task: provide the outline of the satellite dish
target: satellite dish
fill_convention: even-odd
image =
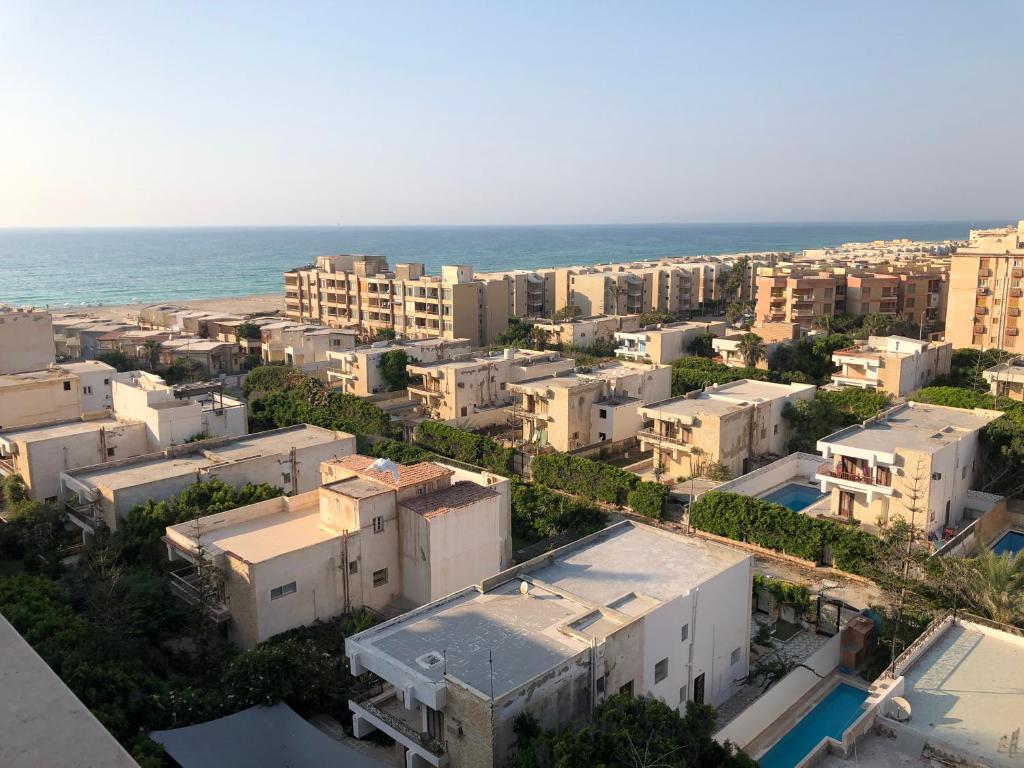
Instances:
[[[893,697],[889,702],[889,710],[886,715],[897,722],[905,722],[911,720],[912,710],[911,705],[908,700],[902,697]]]
[[[524,596],[528,595],[530,590],[530,586],[528,582],[522,581],[519,589],[521,594]]]
[[[399,481],[399,467],[394,461],[386,458],[381,458],[374,461],[368,468],[372,470],[382,472],[389,472],[392,476],[396,485]]]

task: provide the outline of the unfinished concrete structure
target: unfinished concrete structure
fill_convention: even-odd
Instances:
[[[380,728],[406,749],[406,766],[444,766],[467,768],[507,765],[514,749],[513,719],[528,710],[547,728],[587,718],[594,704],[615,693],[656,696],[683,712],[689,700],[716,705],[728,699],[747,672],[751,608],[752,559],[747,554],[712,543],[682,537],[625,521],[345,640],[353,674],[372,673],[386,684],[385,692],[350,702],[356,737]]]

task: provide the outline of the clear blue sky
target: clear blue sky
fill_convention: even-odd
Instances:
[[[0,226],[71,226],[265,224],[500,224],[1024,218],[1024,1],[908,2],[489,2],[141,2],[0,0]]]

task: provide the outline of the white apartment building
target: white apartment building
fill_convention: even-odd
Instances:
[[[829,463],[821,465],[816,476],[823,492],[831,493],[831,514],[870,525],[886,525],[898,515],[930,536],[941,536],[945,528],[954,528],[963,518],[967,492],[971,489],[978,467],[978,435],[983,427],[1003,414],[998,411],[978,409],[970,410],[910,402],[891,409],[871,420],[841,430],[818,441],[817,448]]]
[[[542,727],[551,728],[586,719],[595,704],[616,693],[653,696],[684,712],[688,701],[718,705],[730,698],[749,669],[752,561],[747,554],[720,545],[679,536],[644,525],[622,522],[346,639],[346,651],[354,675],[370,673],[383,682],[385,691],[350,701],[355,736],[361,737],[378,728],[406,749],[406,766],[450,766],[454,768],[483,768],[506,765],[515,743],[513,721],[520,712],[532,712]]]
[[[388,385],[381,373],[382,358],[390,352],[403,351],[409,362],[426,364],[468,353],[471,347],[467,339],[449,339],[429,338],[394,342],[383,341],[360,347],[345,352],[331,351],[327,352],[328,366],[327,370],[328,382],[332,387],[346,393],[364,397],[388,391]]]
[[[842,387],[854,387],[886,392],[901,398],[927,385],[936,377],[950,373],[953,346],[950,342],[918,340],[900,336],[877,337],[872,335],[868,340],[833,353],[832,360],[841,369],[831,376],[833,384]]]
[[[690,476],[703,471],[711,464],[720,463],[734,475],[744,474],[749,459],[764,455],[786,455],[791,432],[782,412],[787,404],[814,397],[816,386],[805,384],[781,384],[745,379],[707,388],[644,406],[640,410],[642,417],[653,420],[653,426],[639,433],[642,450],[652,450],[654,466],[661,466],[668,477]]]
[[[407,369],[411,376],[419,377],[419,381],[408,386],[409,398],[417,403],[418,411],[432,419],[463,427],[477,428],[503,422],[507,417],[503,410],[514,399],[509,385],[522,380],[572,370],[575,364],[572,359],[562,358],[558,352],[546,352],[518,349],[506,349],[497,353],[461,356],[448,360],[410,365]]]
[[[728,323],[718,321],[706,322],[694,321],[662,324],[647,327],[633,331],[621,331],[614,334],[618,345],[615,352],[618,357],[629,360],[648,360],[653,363],[666,364],[680,357],[690,354],[689,347],[696,337],[709,333],[719,338],[727,333]]]
[[[320,466],[322,462],[351,455],[355,452],[355,436],[308,425],[297,425],[236,438],[217,438],[179,445],[127,458],[112,457],[104,463],[70,468],[59,473],[59,495],[68,513],[68,519],[90,535],[101,522],[114,531],[133,507],[149,500],[162,501],[179,494],[191,485],[215,477],[232,486],[267,483],[294,495],[314,490],[320,484]]]
[[[172,586],[184,599],[198,600],[203,583],[197,565],[200,543],[209,562],[223,577],[223,588],[213,595],[211,616],[228,623],[231,639],[246,649],[280,632],[364,607],[379,610],[396,601],[418,605],[442,598],[508,566],[511,561],[511,521],[509,480],[490,473],[475,473],[428,462],[404,466],[357,455],[323,463],[320,488],[292,497],[280,497],[167,528],[165,539],[170,559],[187,563],[173,572]]]
[[[337,328],[315,325],[277,322],[261,326],[261,357],[265,363],[281,363],[297,367],[301,367],[329,361],[328,353],[348,352],[355,349],[359,333],[353,329]]]
[[[671,392],[671,370],[670,366],[623,361],[590,368],[581,368],[509,384],[508,390],[518,397],[513,414],[521,422],[523,440],[540,448],[549,447],[562,452],[600,443],[617,443],[636,436],[645,423],[640,409],[644,403],[665,399]]]

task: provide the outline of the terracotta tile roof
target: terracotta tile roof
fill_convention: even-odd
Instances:
[[[410,465],[398,465],[399,477],[397,484],[390,472],[369,469],[370,465],[378,459],[357,454],[331,462],[337,466],[352,471],[359,475],[376,481],[393,488],[403,488],[454,474],[452,470],[430,462],[421,462]]]
[[[453,510],[470,505],[483,499],[498,496],[497,492],[490,488],[467,481],[460,481],[445,489],[421,496],[408,499],[402,502],[401,506],[428,519],[445,514]]]

